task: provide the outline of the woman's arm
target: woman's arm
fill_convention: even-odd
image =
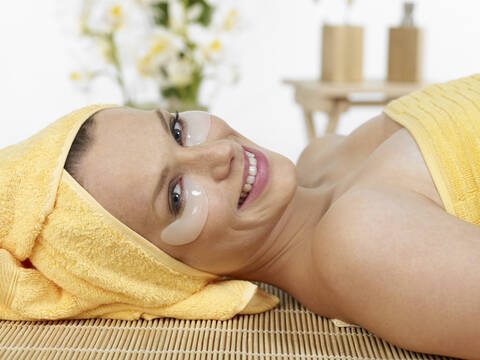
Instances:
[[[328,280],[341,315],[337,318],[363,327],[393,344],[414,351],[471,359],[480,359],[480,227],[462,220],[448,213],[421,195],[407,190],[390,190],[386,192],[375,189],[361,189],[343,197],[326,216],[318,230],[324,241],[322,249],[323,256],[316,261],[322,274]]]

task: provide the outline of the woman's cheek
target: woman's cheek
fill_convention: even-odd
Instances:
[[[225,200],[225,198],[220,192],[217,196],[213,195],[209,197],[210,200],[208,204],[208,214],[205,229],[205,233],[210,236],[218,238],[219,237],[223,237],[228,231],[230,227],[231,210]]]

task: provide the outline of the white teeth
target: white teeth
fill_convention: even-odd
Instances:
[[[247,151],[245,151],[248,157],[249,162],[248,175],[250,176],[247,176],[246,182],[243,187],[242,190],[238,204],[241,205],[244,201],[245,199],[248,195],[252,188],[252,185],[255,181],[255,176],[257,173],[257,162],[254,154]]]

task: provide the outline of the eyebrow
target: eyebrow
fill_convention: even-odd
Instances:
[[[166,165],[162,170],[159,180],[156,185],[153,192],[152,201],[152,205],[155,200],[164,187],[164,186],[168,171],[168,167]],[[166,133],[168,134],[168,129],[167,122],[161,110],[156,108],[155,113],[160,121],[165,132]]]

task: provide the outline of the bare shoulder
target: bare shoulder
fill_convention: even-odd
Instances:
[[[403,127],[383,113],[382,113],[365,122],[348,135],[328,134],[315,139],[303,150],[296,163],[299,185],[309,187],[314,186],[320,182],[321,177],[329,173],[337,173],[339,169],[342,174],[344,169],[349,169],[360,163],[372,153],[377,147],[394,133]]]
[[[336,134],[328,134],[315,139],[304,149],[296,163],[296,169],[298,185],[308,187],[315,186],[319,181],[329,171],[330,166],[341,163],[341,144],[343,143],[345,136]]]
[[[339,145],[346,136],[338,134],[326,134],[316,138],[309,143],[304,149],[300,155],[298,159],[296,164],[297,168],[308,167],[312,165],[312,161],[318,160],[317,159],[333,149],[334,147]]]
[[[480,327],[480,227],[452,216],[420,194],[402,189],[379,189],[364,188],[349,192],[335,202],[322,220],[316,235],[319,240],[314,252],[318,271],[332,292],[332,298],[339,312],[335,317],[350,323],[359,325],[393,344],[415,351],[472,359],[480,357],[480,344],[478,340]]]

